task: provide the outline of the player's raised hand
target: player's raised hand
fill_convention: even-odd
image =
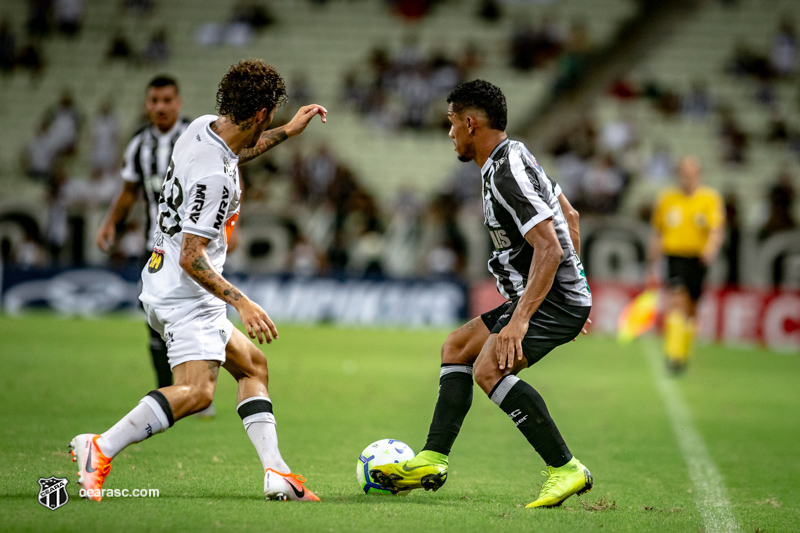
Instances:
[[[265,341],[269,344],[273,339],[277,339],[278,335],[277,329],[267,313],[257,304],[251,300],[246,299],[237,309],[241,320],[247,332],[251,339],[258,339],[259,344],[263,344]]]
[[[322,123],[327,123],[327,109],[317,104],[312,104],[301,107],[289,123],[286,124],[285,129],[287,136],[291,137],[302,133],[307,126],[314,117],[315,116],[319,115]]]
[[[507,368],[512,369],[517,361],[523,358],[523,352],[521,342],[527,332],[529,325],[527,321],[517,320],[512,317],[508,324],[499,332],[496,342],[496,355],[499,369],[503,370]]]

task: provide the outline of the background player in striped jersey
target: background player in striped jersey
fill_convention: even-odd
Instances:
[[[426,444],[413,460],[377,467],[370,471],[373,480],[389,490],[438,489],[447,480],[448,456],[472,401],[473,377],[480,387],[510,418],[548,465],[549,475],[537,499],[527,507],[550,507],[559,505],[568,497],[592,489],[592,475],[570,452],[538,392],[515,375],[539,360],[554,348],[575,338],[583,329],[591,309],[591,295],[578,254],[581,247],[577,213],[523,144],[506,137],[507,112],[505,98],[500,88],[480,79],[460,85],[448,96],[450,129],[459,161],[473,161],[481,167],[484,218],[495,248],[488,267],[496,278],[498,290],[509,301],[452,332],[442,348],[439,393]]]
[[[123,168],[121,172],[123,188],[112,203],[105,219],[96,236],[96,244],[103,252],[109,252],[115,244],[118,228],[125,222],[140,195],[145,199],[146,222],[144,226],[146,246],[142,252],[141,265],[150,256],[153,246],[158,200],[175,143],[190,123],[180,115],[182,104],[176,80],[169,76],[161,75],[152,79],[146,88],[145,109],[149,123],[137,130],[125,149]],[[160,335],[148,326],[150,337],[149,345],[156,374],[158,388],[172,385],[172,376],[167,357],[167,348]],[[212,415],[213,407],[205,414]]]
[[[237,222],[241,203],[239,171],[240,154],[249,159],[304,131],[315,115],[326,121],[327,110],[314,104],[302,107],[287,125],[265,131],[287,96],[284,81],[274,68],[259,60],[246,60],[232,66],[220,82],[216,98],[219,115],[204,115],[191,123],[177,141],[159,199],[157,228],[151,261],[142,270],[143,290],[140,296],[150,325],[167,340],[169,361],[175,376],[175,385],[151,391],[128,414],[102,434],[79,434],[70,443],[85,497],[100,501],[112,459],[128,446],[167,430],[178,420],[207,407],[214,396],[220,365],[238,381],[237,410],[264,467],[264,495],[267,499],[317,501],[318,497],[304,487],[304,477],[293,474],[279,452],[275,419],[268,391],[267,361],[263,353],[227,320],[227,303],[234,307],[251,338],[270,343],[278,334],[273,322],[262,308],[230,283],[222,274],[231,230]]]

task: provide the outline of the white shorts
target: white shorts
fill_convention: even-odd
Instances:
[[[222,363],[226,360],[225,352],[226,346],[231,337],[234,326],[226,315],[227,307],[224,302],[195,301],[187,305],[175,308],[157,308],[144,303],[143,305],[149,325],[163,337],[167,347],[169,364],[171,368],[188,361],[203,361],[212,360]]]

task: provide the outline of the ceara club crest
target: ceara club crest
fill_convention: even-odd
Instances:
[[[49,478],[39,478],[38,482],[40,486],[40,490],[38,496],[38,500],[40,504],[52,510],[55,510],[64,505],[70,500],[67,492],[66,487],[69,482],[67,478],[61,478],[51,477]]]

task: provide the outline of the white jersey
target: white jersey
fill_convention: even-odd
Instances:
[[[193,121],[176,142],[169,168],[164,180],[158,204],[158,218],[154,235],[155,243],[151,259],[142,271],[143,289],[139,299],[152,307],[167,308],[181,307],[195,300],[207,300],[216,298],[187,274],[179,264],[183,234],[188,233],[210,239],[206,249],[214,268],[221,273],[226,257],[228,239],[238,217],[241,196],[238,171],[238,158],[218,135],[213,132],[209,125],[219,117],[212,115],[205,115]]]

